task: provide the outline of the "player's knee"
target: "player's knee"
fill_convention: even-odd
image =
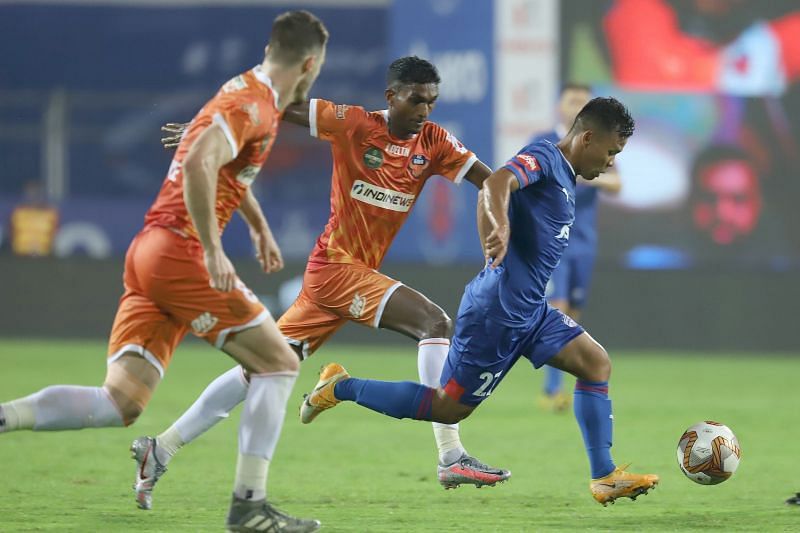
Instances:
[[[590,364],[588,365],[592,376],[589,380],[600,382],[605,381],[609,381],[611,373],[611,360],[606,350],[602,346],[597,345],[590,355]]]
[[[124,426],[130,426],[139,418],[150,398],[150,394],[146,393],[141,393],[133,397],[129,394],[113,386],[106,384],[105,387],[109,394],[122,419]]]
[[[446,312],[437,306],[434,306],[428,310],[426,324],[426,326],[423,338],[449,338],[452,336],[453,328],[453,322]]]
[[[460,422],[468,416],[467,414],[456,412],[448,412],[446,413],[441,413],[435,421],[444,424],[456,424]]]
[[[109,366],[104,384],[104,388],[113,402],[119,413],[125,426],[129,426],[135,422],[144,410],[151,398],[154,390],[160,380],[157,370],[143,359],[136,356],[126,356],[115,362]]]
[[[454,400],[445,394],[442,389],[439,389],[432,402],[432,421],[445,424],[456,424],[468,417],[473,409]]]

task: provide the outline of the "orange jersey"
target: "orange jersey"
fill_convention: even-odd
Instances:
[[[309,117],[311,135],[332,142],[333,166],[330,218],[309,259],[309,263],[359,263],[375,269],[380,265],[392,241],[406,219],[426,181],[431,175],[441,175],[458,184],[478,158],[446,130],[433,122],[426,122],[420,133],[407,140],[396,139],[388,131],[388,115],[387,111],[369,112],[360,107],[341,105],[319,99],[311,99]]]
[[[180,143],[158,196],[145,217],[145,226],[158,226],[170,228],[196,240],[197,233],[183,199],[183,163],[192,145],[202,132],[212,124],[217,124],[223,131],[232,151],[232,159],[220,169],[218,176],[215,207],[220,234],[239,205],[244,195],[266,161],[277,134],[280,115],[277,105],[277,94],[272,88],[270,79],[257,67],[226,82],[219,91],[200,111],[191,122]]]

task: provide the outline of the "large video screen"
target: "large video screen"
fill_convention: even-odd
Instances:
[[[598,219],[601,262],[643,269],[756,269],[772,271],[800,268],[800,216],[795,205],[800,197],[800,4],[792,0],[753,2],[742,0],[618,0],[594,1],[569,0],[561,2],[561,80],[591,84],[595,95],[612,95],[626,102],[637,122],[637,130],[616,163],[624,186],[617,197],[604,197]]]

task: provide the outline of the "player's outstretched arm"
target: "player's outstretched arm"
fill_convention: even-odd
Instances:
[[[485,181],[492,173],[491,169],[480,160],[476,160],[467,172],[464,177],[465,180],[470,182],[481,190]]]
[[[477,229],[480,242],[484,257],[488,263],[489,255],[488,257],[486,246],[486,241],[493,228],[488,216],[486,209],[484,207],[484,192],[481,188],[478,193],[477,208]]]
[[[255,249],[257,258],[264,272],[269,273],[280,271],[284,265],[281,252],[260,206],[251,189],[248,189],[240,205],[239,210],[249,227],[251,239]]]
[[[484,249],[488,259],[491,259],[493,268],[501,264],[506,254],[510,233],[510,225],[508,217],[509,199],[511,193],[519,188],[519,183],[515,175],[504,167],[495,172],[484,182],[483,193],[483,206],[491,227]]]
[[[220,168],[233,159],[234,155],[223,131],[218,125],[213,124],[200,134],[189,150],[183,165],[184,177],[183,181],[184,193],[184,201],[204,250],[204,261],[210,277],[210,285],[217,290],[227,292],[233,289],[237,278],[234,267],[223,251],[215,208],[217,179]]]
[[[310,127],[309,116],[309,109],[310,103],[308,101],[300,103],[291,104],[286,108],[281,119],[291,123],[309,128]]]

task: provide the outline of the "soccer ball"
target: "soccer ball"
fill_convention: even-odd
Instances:
[[[712,485],[724,482],[735,472],[739,464],[741,454],[737,438],[728,427],[720,423],[712,421],[704,421],[696,424],[688,428],[680,438],[677,449],[677,459],[680,469],[688,478],[697,483],[705,485]]]

